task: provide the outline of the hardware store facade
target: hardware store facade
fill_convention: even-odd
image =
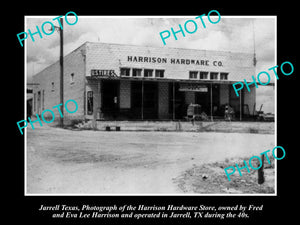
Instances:
[[[139,46],[115,44],[87,42],[64,57],[64,102],[72,98],[78,103],[78,109],[76,113],[64,116],[70,119],[126,120],[168,120],[185,119],[187,106],[192,103],[201,105],[202,110],[210,117],[224,117],[224,107],[227,103],[233,108],[237,116],[241,118],[252,114],[255,106],[256,91],[254,85],[250,86],[251,92],[244,88],[238,98],[231,85],[238,81],[248,80],[255,72],[252,54],[176,48]],[[60,71],[59,62],[56,62],[33,77],[35,84],[33,90],[33,114],[39,114],[45,109],[49,109],[60,103],[59,75]]]

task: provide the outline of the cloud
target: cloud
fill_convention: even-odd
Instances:
[[[39,58],[35,55],[27,55],[27,63],[34,63],[39,61]]]
[[[259,110],[261,106],[262,105],[263,105],[262,109],[265,113],[270,112],[274,113],[275,111],[275,87],[271,86],[258,86],[260,87],[256,89],[256,110]]]
[[[179,32],[177,41],[172,38],[167,39],[167,45],[164,46],[160,37],[159,33],[170,28],[179,29],[179,24],[183,25],[186,20],[195,18],[197,16],[189,17],[153,17],[149,18],[139,17],[91,17],[79,16],[78,22],[72,26],[64,24],[64,53],[65,55],[72,51],[87,41],[96,42],[143,45],[162,47],[169,47],[224,51],[243,52],[251,53],[254,51],[253,38],[253,30],[252,23],[254,23],[255,33],[256,53],[258,61],[257,69],[267,69],[274,65],[275,23],[274,19],[266,18],[232,18],[222,17],[221,21],[217,24],[212,24],[205,20],[207,28],[203,28],[199,19],[198,24],[198,30],[192,34],[186,34],[183,38]],[[28,68],[34,67],[35,74],[44,67],[50,65],[59,59],[59,33],[55,32],[50,36],[43,35],[42,40],[37,34],[34,43],[29,37],[27,41],[27,58]],[[46,21],[51,21],[54,16],[41,17],[31,17],[26,19],[28,29],[36,30],[35,26],[39,26]],[[27,74],[31,76],[33,71]]]

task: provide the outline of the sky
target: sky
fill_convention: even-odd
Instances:
[[[193,16],[181,16],[165,17],[161,16],[141,17],[137,17],[107,16],[103,17],[89,16],[78,16],[78,21],[73,25],[68,25],[64,20],[64,55],[66,55],[80,46],[87,41],[92,42],[96,42],[126,44],[147,46],[162,47],[166,48],[170,47],[194,49],[224,51],[254,53],[255,48],[257,61],[256,70],[256,74],[276,65],[275,57],[276,33],[276,17],[235,17],[221,16],[220,22],[213,24],[208,21],[207,17],[203,17],[206,28],[203,27],[199,19],[195,19],[198,15]],[[32,76],[55,62],[59,60],[59,33],[55,32],[48,36],[42,33],[43,38],[40,38],[38,34],[34,36],[35,40],[34,43],[29,36],[26,41],[27,79],[31,79]],[[192,34],[185,32],[186,36],[178,35],[178,41],[171,37],[166,40],[166,45],[164,45],[160,37],[159,33],[165,30],[170,30],[172,26],[174,30],[178,30],[180,23],[182,27],[187,20],[194,20],[197,24],[198,28],[196,32]],[[274,112],[274,87],[268,87],[260,86],[256,89],[257,93],[257,107],[264,103],[263,111],[268,112]],[[25,20],[26,24],[25,31],[29,28],[32,32],[36,32],[36,26],[40,26],[47,21],[51,21],[56,26],[58,26],[57,21],[51,20],[59,15],[56,15],[43,17],[39,16],[27,16]],[[67,16],[70,23],[75,22],[75,17]],[[48,23],[44,28],[47,30],[51,27]],[[271,74],[271,81],[275,81],[273,74]],[[217,21],[217,17],[211,17],[213,21]],[[194,29],[190,22],[190,30]]]

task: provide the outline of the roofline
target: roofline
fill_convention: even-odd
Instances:
[[[63,56],[63,60],[64,59],[74,52],[81,48],[82,47],[87,45],[87,44],[106,45],[112,45],[125,46],[144,47],[154,48],[159,49],[163,49],[165,48],[170,49],[187,50],[191,50],[204,52],[208,52],[215,53],[220,52],[228,54],[238,54],[251,55],[251,53],[241,52],[224,51],[210,50],[193,49],[187,48],[177,48],[164,46],[162,47],[153,46],[141,45],[126,44],[114,43],[96,42],[85,41],[85,42],[67,54],[68,55]],[[49,65],[42,70],[32,76],[33,80],[35,76],[44,71],[50,67],[57,63],[59,63],[59,58],[58,60]]]
[[[202,51],[205,52],[211,52],[215,53],[218,52],[233,54],[242,54],[251,55],[255,53],[251,52],[239,52],[231,51],[207,50],[203,49],[187,48],[174,47],[162,46],[157,46],[143,45],[125,44],[116,43],[98,42],[93,42],[87,41],[83,44],[91,43],[89,44],[97,44],[102,45],[100,44],[109,45],[113,45],[126,46],[143,47],[147,47],[161,49],[167,48],[168,49],[188,50]]]
[[[50,67],[57,63],[59,63],[60,59],[57,60],[51,64],[44,68],[44,69],[33,75],[32,74],[32,78],[33,80],[35,76],[44,71]],[[63,60],[71,54],[79,49],[83,46],[87,44],[88,43],[87,41],[85,42],[78,47],[73,50],[64,56],[63,55]]]

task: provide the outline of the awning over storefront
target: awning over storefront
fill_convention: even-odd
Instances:
[[[234,81],[230,81],[214,80],[201,80],[183,79],[176,79],[158,78],[154,78],[136,77],[127,77],[111,76],[95,75],[93,76],[86,76],[87,79],[92,81],[93,80],[122,80],[141,81],[145,81],[164,82],[176,82],[185,83],[204,84],[231,84],[235,83]]]

